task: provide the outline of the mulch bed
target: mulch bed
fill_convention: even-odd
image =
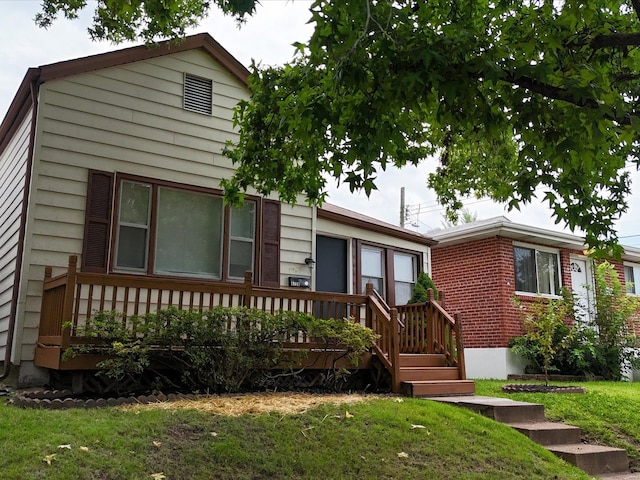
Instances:
[[[506,393],[547,393],[582,394],[586,393],[586,389],[584,387],[574,386],[557,386],[551,385],[529,384],[511,384],[502,386],[502,391]]]

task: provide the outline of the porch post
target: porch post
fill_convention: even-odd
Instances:
[[[390,308],[391,330],[391,351],[389,352],[393,370],[392,376],[393,388],[394,393],[400,393],[400,371],[399,348],[399,337],[400,333],[397,308]]]
[[[429,288],[427,292],[429,306],[427,312],[428,317],[427,320],[427,340],[426,344],[427,348],[427,354],[431,354],[436,353],[436,328],[437,330],[436,321],[436,309],[434,306],[434,293],[433,289]]]
[[[461,313],[454,313],[455,324],[454,328],[456,339],[456,346],[457,358],[459,374],[461,380],[466,380],[466,367],[465,362],[463,342],[462,336]]]
[[[251,308],[252,288],[252,271],[246,270],[244,276],[244,283],[245,291],[243,301],[243,306],[247,308]]]
[[[68,269],[66,279],[62,313],[62,337],[61,348],[64,349],[70,346],[71,326],[73,318],[73,305],[75,293],[77,270],[77,255],[70,255],[69,258]]]

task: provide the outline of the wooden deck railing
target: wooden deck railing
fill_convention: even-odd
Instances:
[[[373,350],[392,377],[394,391],[398,391],[399,354],[404,353],[443,353],[451,365],[460,367],[464,379],[464,362],[459,321],[448,314],[441,305],[432,298],[426,303],[390,308],[369,284],[364,295],[286,290],[257,287],[252,284],[251,272],[247,272],[244,282],[236,284],[180,279],[164,279],[130,275],[77,272],[77,256],[70,256],[67,272],[53,277],[50,266],[45,269],[38,344],[42,347],[58,347],[62,350],[73,344],[86,342],[79,335],[87,320],[97,311],[119,311],[126,318],[132,315],[141,315],[173,306],[179,309],[209,309],[219,306],[247,306],[274,313],[281,310],[304,312],[322,318],[352,318],[356,322],[372,328],[380,337]],[[300,336],[290,342],[302,348],[310,344],[310,340]]]
[[[440,300],[435,301],[433,289],[428,289],[428,300],[424,303],[410,304],[397,307],[399,321],[402,326],[400,334],[400,352],[405,353],[444,354],[449,365],[458,367],[460,371],[460,379],[466,378],[464,355],[464,350],[462,340],[461,323],[459,313],[452,316],[444,309],[444,292],[439,292]]]

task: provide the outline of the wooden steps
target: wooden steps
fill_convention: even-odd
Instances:
[[[468,380],[436,380],[432,381],[410,381],[402,383],[401,393],[407,396],[414,397],[434,397],[456,395],[473,395],[475,392],[475,382]]]
[[[444,355],[438,354],[400,354],[399,380],[401,384],[401,393],[407,396],[416,397],[424,397],[458,395],[473,395],[475,391],[475,382],[460,378],[459,368],[446,366],[446,359]]]

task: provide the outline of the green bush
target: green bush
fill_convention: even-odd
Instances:
[[[434,299],[438,300],[438,293],[435,284],[426,272],[421,272],[418,276],[416,284],[414,286],[412,296],[408,302],[408,304],[419,303],[424,303],[428,301],[428,294],[427,290],[432,289],[434,293]]]
[[[145,377],[152,375],[164,386],[193,390],[205,390],[218,393],[260,388],[267,384],[271,375],[269,369],[286,367],[282,344],[299,335],[321,339],[330,351],[340,347],[356,366],[363,353],[373,346],[377,337],[371,330],[348,319],[319,320],[305,313],[283,311],[273,314],[255,309],[218,307],[207,312],[187,311],[170,308],[141,316],[134,316],[124,321],[122,315],[115,312],[97,312],[76,335],[102,340],[97,343],[73,346],[65,352],[65,358],[82,353],[100,353],[108,357],[98,365],[101,370],[97,373],[124,386],[140,385]],[[293,363],[307,353],[301,350],[292,356],[290,351],[287,358]]]
[[[592,320],[584,321],[574,315],[576,300],[570,292],[564,291],[561,299],[538,299],[528,308],[524,309],[524,335],[512,339],[510,345],[514,352],[528,360],[527,373],[545,373],[556,372],[560,374],[600,377],[606,380],[621,380],[623,370],[640,367],[638,352],[640,341],[635,332],[640,311],[640,299],[626,294],[614,267],[609,262],[602,262],[595,267],[595,306],[589,316]]]

